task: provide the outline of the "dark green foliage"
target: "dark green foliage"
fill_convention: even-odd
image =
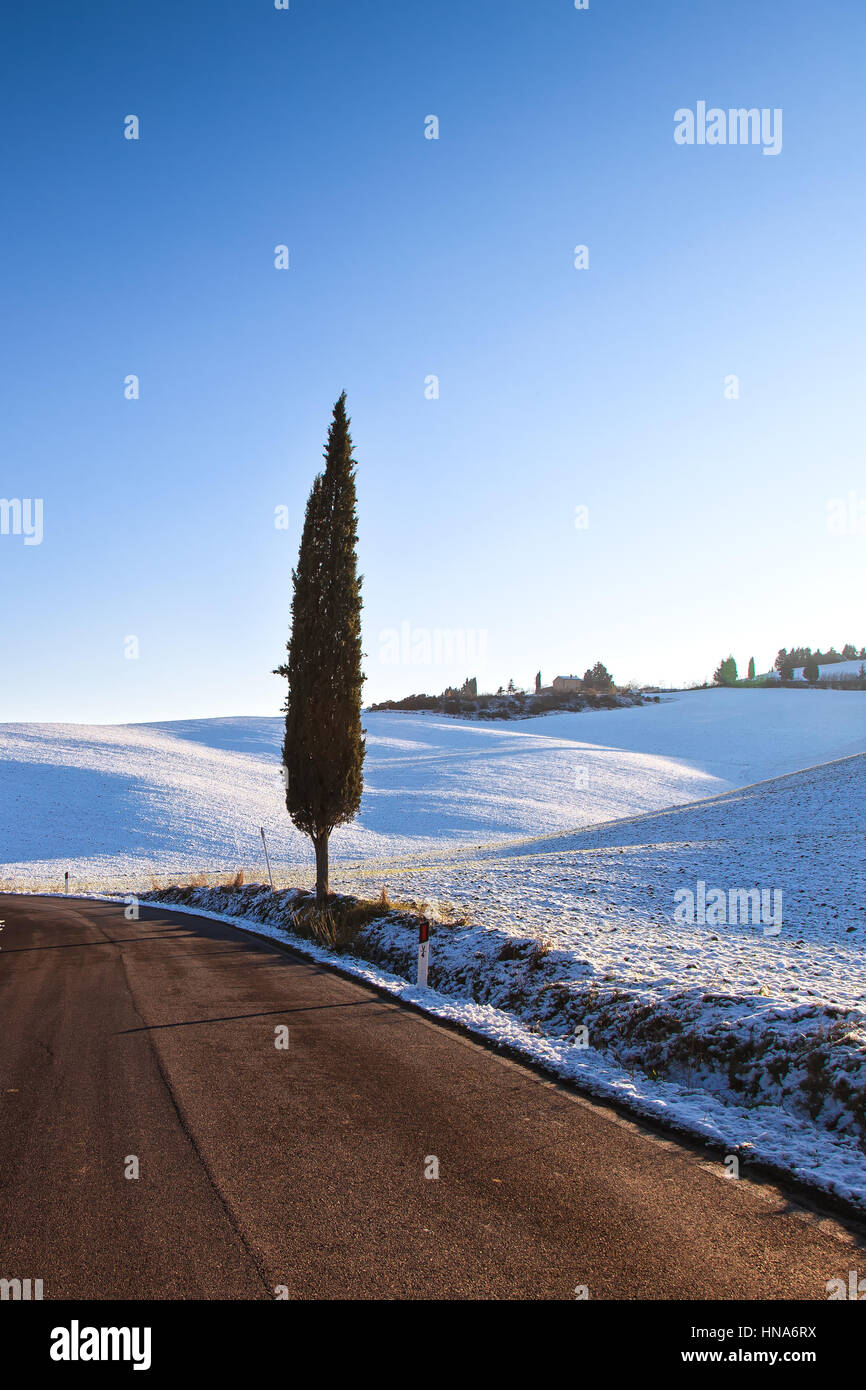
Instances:
[[[713,680],[718,685],[724,685],[728,686],[736,684],[737,678],[737,669],[736,662],[732,655],[725,659],[723,659],[714,674]]]
[[[804,663],[803,674],[803,678],[809,682],[817,681],[819,677],[819,667],[818,662],[814,656],[809,656]]]
[[[583,677],[584,685],[590,689],[598,691],[610,690],[613,685],[613,680],[606,668],[601,662],[596,662],[594,666],[586,670]]]
[[[754,680],[756,672],[755,669],[755,662],[754,657],[750,657],[748,667],[748,680]]]
[[[789,652],[786,648],[780,649],[774,663],[775,667],[781,674],[784,668],[796,669],[804,667],[809,658],[813,657],[820,667],[837,664],[845,660],[857,659],[858,653],[853,644],[847,643],[840,654],[833,646],[825,651],[820,650],[813,651],[809,646],[792,648]],[[859,655],[866,656],[866,649],[861,649]]]
[[[354,462],[343,393],[336,403],[328,435],[324,472],[316,477],[307,504],[297,567],[293,572],[292,626],[286,663],[276,671],[289,680],[283,758],[286,775],[286,806],[294,824],[312,838],[316,854],[318,900],[328,895],[328,839],[334,827],[355,817],[361,801],[365,745],[361,727],[361,580],[357,573],[357,528]]]

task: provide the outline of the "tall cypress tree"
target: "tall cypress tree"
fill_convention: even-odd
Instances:
[[[333,828],[354,818],[361,801],[365,744],[361,728],[361,579],[357,572],[357,530],[355,468],[344,391],[335,405],[324,456],[326,469],[315,478],[307,505],[297,567],[293,572],[292,628],[287,647],[287,661],[276,670],[288,679],[283,761],[286,772],[286,806],[294,825],[311,837],[316,855],[316,898],[322,903],[328,896],[328,841]]]

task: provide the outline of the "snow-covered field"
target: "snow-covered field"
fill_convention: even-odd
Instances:
[[[558,714],[490,726],[422,714],[379,713],[365,715],[368,747],[364,801],[356,822],[334,833],[333,861],[437,858],[458,848],[554,833],[696,800],[866,748],[866,692],[710,690],[665,697],[661,704],[620,710]],[[264,866],[259,826],[265,826],[274,862],[293,868],[312,864],[309,842],[292,828],[284,809],[279,762],[282,730],[279,718],[231,718],[129,726],[0,725],[0,879],[20,887],[54,884],[68,868],[71,884],[121,887],[175,874]]]
[[[489,727],[427,715],[368,714],[367,788],[359,821],[334,837],[332,886],[426,901],[441,921],[434,929],[430,991],[416,990],[412,932],[391,916],[364,929],[349,969],[519,1049],[563,1075],[751,1155],[866,1204],[866,880],[866,692],[711,690],[667,696],[659,706],[548,717]],[[310,853],[280,811],[279,720],[234,719],[108,728],[0,726],[0,844],[6,848],[0,880],[22,889],[60,881],[64,867],[92,889],[126,890],[180,873],[260,864],[259,824],[266,824],[283,883],[309,882]],[[231,896],[199,890],[192,900],[285,939],[293,898],[247,890]]]

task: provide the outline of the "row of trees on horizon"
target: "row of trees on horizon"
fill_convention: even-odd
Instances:
[[[821,679],[820,667],[834,665],[860,659],[866,662],[866,647],[861,647],[859,651],[853,644],[845,644],[841,652],[832,647],[826,652],[818,651],[813,653],[811,647],[795,647],[789,651],[785,648],[780,649],[774,661],[774,668],[782,681],[792,681],[796,670],[802,670],[804,680],[808,683],[813,683]],[[731,686],[740,682],[736,661],[732,655],[721,661],[713,676],[713,684]],[[767,675],[756,676],[754,657],[750,657],[746,681],[767,680]],[[861,665],[860,676],[866,675],[866,671]]]

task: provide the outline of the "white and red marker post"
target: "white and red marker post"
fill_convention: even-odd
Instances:
[[[427,984],[430,945],[429,936],[429,923],[425,921],[419,925],[418,951],[417,983],[419,987],[426,988]]]

